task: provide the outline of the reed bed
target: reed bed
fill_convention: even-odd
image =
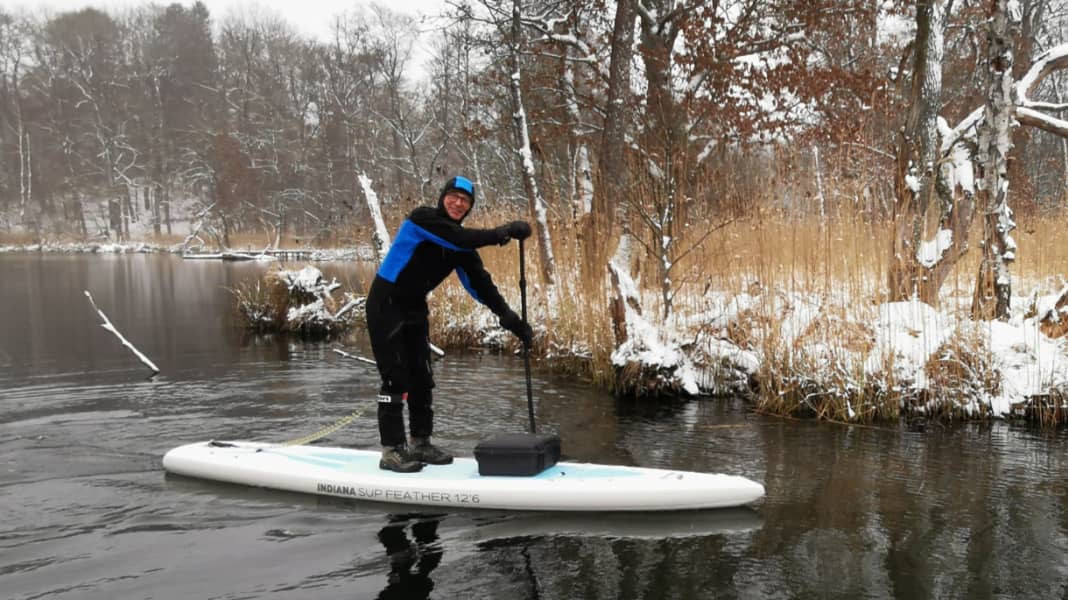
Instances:
[[[923,369],[927,385],[903,379],[890,356],[884,357],[885,368],[875,372],[864,367],[878,343],[871,327],[878,306],[887,300],[885,289],[891,230],[889,223],[855,218],[790,218],[773,211],[758,211],[733,221],[711,235],[699,249],[685,257],[673,271],[676,315],[763,357],[751,391],[757,410],[768,413],[855,422],[890,420],[917,413],[940,419],[981,419],[991,416],[977,398],[998,392],[999,378],[983,328],[969,326],[969,311],[982,231],[977,225],[970,238],[973,250],[960,262],[942,289],[940,310],[952,320],[952,328]],[[583,277],[576,226],[552,225],[556,261],[557,303],[547,307],[545,289],[537,275],[537,240],[528,241],[528,279],[531,283],[531,321],[537,333],[536,352],[548,369],[585,378],[612,389],[628,374],[613,366],[609,357],[614,346],[604,282]],[[1012,269],[1017,304],[1035,289],[1049,294],[1068,273],[1068,245],[1059,240],[1068,223],[1063,213],[1021,219],[1018,258]],[[432,297],[433,335],[451,344],[516,348],[509,336],[488,339],[480,332],[494,325],[455,282],[450,281]],[[482,258],[507,299],[518,310],[517,250],[514,245],[483,250]],[[1064,422],[1066,413],[1061,392],[1055,391],[1029,409],[1028,417],[1041,422]],[[633,268],[643,282],[657,281],[653,257],[640,257]],[[661,309],[656,291],[645,289],[644,308],[654,321]],[[698,236],[715,222],[709,218],[680,232],[686,240]],[[746,308],[722,320],[721,307],[744,300]],[[784,326],[798,327],[797,314],[811,314],[799,331],[783,332]],[[465,324],[462,335],[453,330],[457,322]],[[487,225],[501,215],[484,215]]]

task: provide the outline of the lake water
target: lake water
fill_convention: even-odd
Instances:
[[[565,454],[573,460],[732,473],[764,482],[768,497],[750,509],[653,515],[558,515],[449,511],[329,499],[208,482],[164,474],[160,456],[175,445],[211,438],[286,441],[315,431],[363,406],[367,413],[323,442],[375,448],[375,372],[332,351],[336,346],[369,356],[363,336],[341,343],[314,343],[243,335],[229,289],[260,276],[267,267],[258,264],[184,260],[166,255],[80,256],[0,254],[0,597],[9,598],[824,598],[1063,598],[1068,592],[1068,534],[1066,437],[1003,424],[908,431],[894,427],[854,427],[756,417],[740,401],[702,400],[656,404],[620,402],[592,387],[534,372],[539,428],[562,435]],[[495,432],[523,430],[526,412],[522,362],[513,356],[455,352],[436,364],[436,441],[466,456],[479,440]],[[102,327],[82,291],[87,289],[118,329],[162,369],[155,378]],[[346,282],[358,280],[354,265],[320,265]]]

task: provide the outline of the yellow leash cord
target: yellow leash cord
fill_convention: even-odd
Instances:
[[[331,425],[306,436],[277,444],[280,446],[293,446],[304,445],[320,439],[341,429],[349,424],[362,414],[363,410],[359,409],[340,419]]]

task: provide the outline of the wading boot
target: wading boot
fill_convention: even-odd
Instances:
[[[403,445],[392,447],[384,447],[382,451],[379,467],[383,470],[388,470],[401,473],[407,473],[420,472],[424,464],[414,457],[407,447]]]
[[[446,451],[430,443],[429,438],[412,437],[412,445],[409,451],[409,456],[424,463],[434,465],[440,465],[451,464],[453,461],[453,456]]]

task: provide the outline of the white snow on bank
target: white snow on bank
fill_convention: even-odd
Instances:
[[[289,258],[319,262],[342,261],[375,261],[374,249],[369,245],[362,244],[354,248],[338,249],[308,248],[271,250],[263,252],[247,248],[243,250],[232,250],[208,253],[203,252],[193,253],[179,244],[171,245],[163,245],[140,242],[99,244],[91,243],[44,242],[39,244],[0,245],[0,253],[21,253],[96,254],[169,253],[189,258],[213,259],[236,258],[269,261],[281,256]]]
[[[171,247],[141,242],[119,243],[77,243],[55,242],[44,242],[42,243],[15,245],[0,245],[0,253],[31,252],[37,252],[67,254],[76,254],[89,253],[108,254],[144,253],[171,252]]]
[[[1051,389],[1068,386],[1068,359],[1065,355],[1065,338],[1051,340],[1041,333],[1036,320],[1027,319],[1014,323],[1007,323],[996,321],[982,324],[988,331],[990,348],[996,359],[1001,376],[1001,393],[991,400],[991,406],[997,415],[1010,415],[1013,403],[1023,403],[1030,397],[1049,393]]]
[[[696,313],[678,321],[683,325],[637,323],[640,340],[630,340],[613,353],[613,365],[622,366],[628,361],[642,361],[688,392],[695,383],[702,394],[728,393],[749,374],[757,374],[766,362],[795,365],[796,375],[834,386],[828,393],[850,393],[891,381],[895,391],[910,397],[933,387],[926,373],[936,354],[955,344],[973,341],[981,347],[973,350],[989,353],[994,377],[998,384],[996,393],[983,392],[982,381],[965,382],[969,391],[980,395],[972,399],[942,399],[973,415],[988,411],[996,417],[1010,417],[1021,406],[1056,389],[1068,390],[1068,338],[1050,339],[1040,332],[1039,321],[1068,317],[1068,310],[1056,311],[1055,304],[1068,290],[1068,286],[1053,294],[1032,299],[1038,316],[1026,319],[1019,316],[1007,322],[973,322],[948,298],[942,310],[915,300],[869,305],[781,291],[755,296],[743,293],[733,297],[722,293],[711,295]],[[725,339],[730,325],[749,334],[749,351]],[[838,323],[857,336],[854,342],[836,336],[841,332],[827,328],[828,323]],[[694,331],[715,331],[718,335],[696,334],[697,344],[678,341],[695,339]],[[766,356],[765,352],[783,353],[787,356]],[[858,413],[849,405],[848,412],[854,417]],[[937,408],[938,397],[927,408]]]
[[[896,380],[911,383],[917,390],[926,386],[925,366],[929,358],[955,331],[955,324],[948,316],[917,300],[884,304],[878,307],[878,316],[871,325],[875,333],[875,344],[865,363],[865,373],[870,376],[878,376],[884,373],[891,373]]]

